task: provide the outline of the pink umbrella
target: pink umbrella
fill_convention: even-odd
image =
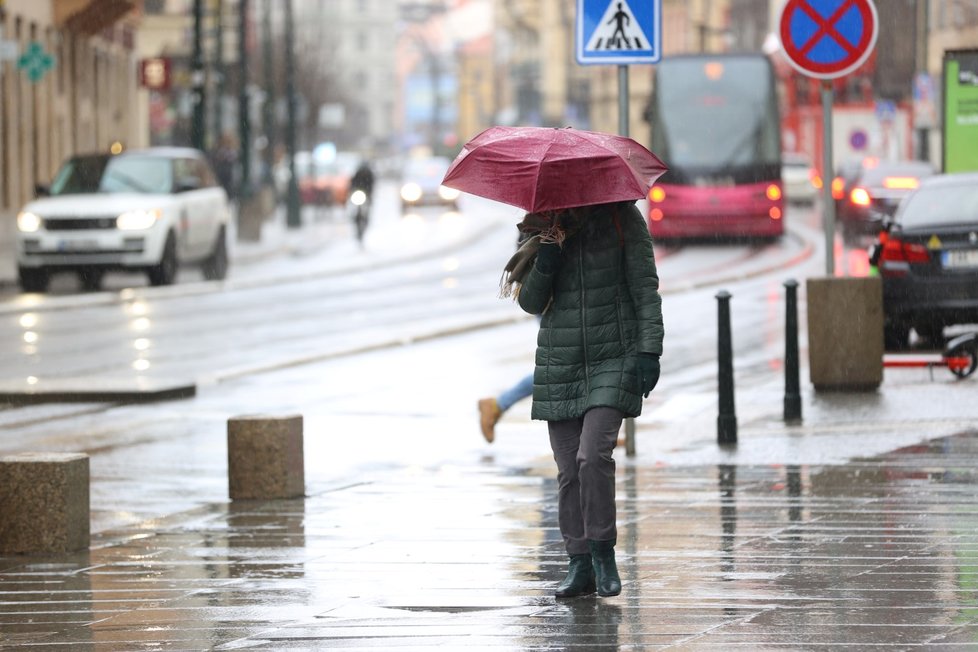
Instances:
[[[644,198],[657,178],[668,170],[664,163],[644,146],[627,137],[570,128],[506,127],[490,127],[466,143],[443,178],[443,185],[476,195],[517,206],[529,212],[538,212]]]

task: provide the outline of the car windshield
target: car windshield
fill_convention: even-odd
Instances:
[[[889,186],[888,180],[911,179],[919,180],[933,175],[933,168],[927,163],[903,163],[901,164],[880,164],[874,167],[868,168],[864,171],[862,183],[874,186]]]
[[[783,155],[783,164],[785,167],[796,168],[802,168],[807,169],[811,167],[811,163],[807,156],[787,153]]]
[[[944,185],[923,187],[907,197],[897,219],[898,223],[905,229],[923,228],[949,224],[978,223],[978,184],[961,184],[959,185]]]
[[[128,155],[115,157],[103,156],[79,157],[71,159],[60,169],[51,186],[50,191],[51,196],[82,194],[114,194],[127,193],[150,194],[165,194],[173,191],[171,159],[161,157]]]
[[[404,175],[407,179],[417,180],[436,179],[440,181],[444,176],[450,166],[450,161],[446,158],[437,157],[428,159],[412,159],[406,164]]]

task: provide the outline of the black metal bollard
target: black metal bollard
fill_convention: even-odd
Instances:
[[[730,321],[730,304],[731,294],[722,289],[716,296],[718,303],[718,370],[719,412],[717,420],[717,430],[718,444],[722,445],[737,444],[737,424],[734,401],[734,385],[732,355],[732,341]]]
[[[797,292],[798,283],[794,279],[790,279],[784,283],[786,291],[785,354],[785,384],[784,407],[784,422],[802,421],[802,409],[800,391],[798,337]]]

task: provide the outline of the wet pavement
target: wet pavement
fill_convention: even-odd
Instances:
[[[366,471],[354,482],[317,485],[304,500],[220,503],[94,535],[90,551],[57,557],[0,557],[0,649],[147,650],[489,649],[493,650],[738,649],[978,648],[978,485],[974,461],[978,455],[978,430],[841,464],[672,466],[618,457],[619,561],[624,587],[620,597],[557,601],[551,596],[566,564],[556,522],[552,463],[542,455],[523,467],[501,463],[490,456],[456,464],[416,465]]]
[[[518,378],[532,362],[533,323],[523,320],[497,329],[502,340],[468,333],[307,365],[234,375],[156,413],[137,406],[60,407],[84,440],[59,432],[49,409],[10,416],[1,425],[47,451],[83,445],[92,456],[92,546],[82,553],[54,556],[0,556],[0,649],[87,650],[568,650],[638,650],[978,649],[978,529],[976,525],[978,410],[973,383],[916,369],[888,373],[879,393],[815,394],[803,387],[805,422],[788,428],[780,420],[783,373],[779,354],[752,341],[736,357],[740,443],[734,450],[715,446],[715,367],[712,344],[676,337],[664,379],[638,423],[638,457],[618,458],[619,562],[625,586],[620,597],[556,601],[552,595],[567,563],[556,525],[554,473],[541,423],[531,422],[525,401],[506,414],[492,446],[482,444],[473,412],[475,393]],[[306,421],[306,499],[231,503],[227,499],[224,424],[244,407],[251,411],[302,412]],[[739,290],[735,314],[753,314],[739,335],[780,321],[779,303],[752,301]],[[696,315],[697,295],[667,294],[674,313]],[[18,445],[12,436],[0,448]]]

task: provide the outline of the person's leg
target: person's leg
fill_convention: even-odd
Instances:
[[[558,489],[558,522],[567,552],[571,555],[588,553],[581,502],[581,494],[577,459],[581,438],[582,419],[571,419],[566,420],[548,422],[550,442],[558,471],[557,479]]]
[[[497,398],[483,398],[478,401],[478,407],[480,414],[480,425],[484,438],[491,444],[494,440],[494,427],[504,413],[516,402],[532,395],[533,383],[533,372],[524,377],[514,385],[505,391]]]
[[[576,459],[579,471],[581,491],[581,503],[586,539],[607,541],[616,539],[615,475],[616,468],[613,453],[624,414],[617,409],[606,407],[598,407],[590,410],[584,415],[579,448]]]
[[[584,526],[595,575],[597,592],[601,596],[613,596],[621,593],[621,583],[615,560],[614,547],[616,543],[615,468],[613,452],[624,413],[614,408],[599,407],[588,411],[583,420],[580,447],[577,455]]]
[[[576,457],[580,441],[582,421],[578,419],[548,422],[552,450],[558,469],[558,522],[569,558],[568,573],[555,590],[556,598],[567,598],[594,593],[596,589],[593,561],[585,538],[580,499],[580,487]]]
[[[509,409],[517,402],[532,395],[533,385],[533,372],[524,377],[514,385],[498,396],[497,401],[497,405],[501,413],[505,413]]]

